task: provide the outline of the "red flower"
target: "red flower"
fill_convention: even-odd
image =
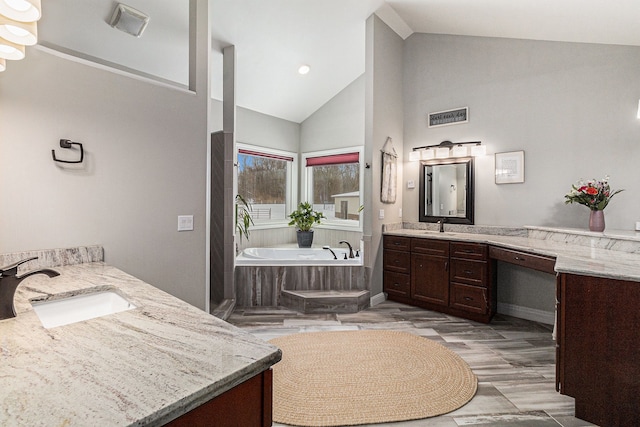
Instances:
[[[586,193],[590,195],[594,195],[598,194],[598,190],[596,188],[592,187],[588,187],[586,191]]]

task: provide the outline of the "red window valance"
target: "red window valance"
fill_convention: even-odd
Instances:
[[[342,164],[359,163],[359,152],[354,152],[352,153],[348,153],[332,155],[313,157],[308,157],[306,160],[306,166],[321,166],[338,164]]]

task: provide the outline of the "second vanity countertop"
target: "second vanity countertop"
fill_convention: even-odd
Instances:
[[[0,375],[2,382],[0,393],[0,426],[73,426],[96,425],[104,426],[161,425],[219,395],[265,370],[280,360],[281,352],[275,347],[146,283],[103,263],[99,262],[53,268],[61,274],[53,279],[39,274],[25,279],[18,288],[15,299],[17,318],[0,321]],[[30,300],[53,294],[82,293],[97,287],[113,289],[135,305],[136,309],[45,330],[31,305]]]
[[[585,239],[583,234],[580,239],[574,238],[577,234],[559,234],[547,239],[536,238],[523,236],[484,234],[461,232],[447,232],[441,233],[437,231],[413,229],[400,229],[384,232],[384,235],[438,239],[468,242],[483,243],[498,247],[556,258],[555,271],[559,273],[566,273],[640,282],[640,253],[609,249],[611,244],[607,247],[602,247],[602,237],[595,234],[591,237],[587,236],[587,240],[591,239],[592,245],[577,244],[578,240],[582,243]]]

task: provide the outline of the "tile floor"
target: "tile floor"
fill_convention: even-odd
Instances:
[[[479,381],[477,394],[468,404],[451,413],[436,417],[406,422],[378,424],[387,427],[415,427],[424,426],[451,427],[476,425],[513,427],[518,426],[535,427],[550,426],[580,427],[594,425],[574,417],[574,403],[572,398],[560,394],[555,391],[555,343],[552,339],[552,326],[497,314],[490,324],[486,325],[389,301],[355,314],[326,314],[304,315],[288,309],[271,307],[237,308],[227,321],[265,340],[292,333],[330,330],[375,329],[401,330],[417,334],[441,343],[458,354],[471,366]]]

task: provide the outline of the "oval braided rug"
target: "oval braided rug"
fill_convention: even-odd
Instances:
[[[301,426],[341,426],[420,419],[448,413],[466,404],[477,392],[477,379],[469,367],[458,355],[441,345],[426,338],[404,332],[372,330],[314,332],[289,335],[269,340],[282,350],[282,360],[273,367],[273,422]]]

